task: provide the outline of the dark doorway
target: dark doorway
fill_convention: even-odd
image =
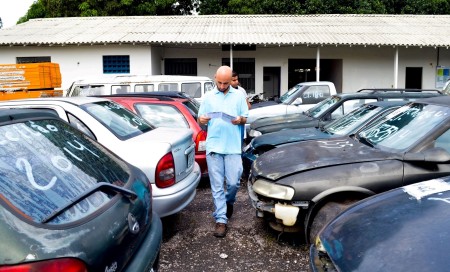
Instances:
[[[316,81],[316,59],[289,59],[288,64],[288,89],[299,83],[309,81]],[[320,81],[329,81],[333,82],[335,86],[338,93],[342,92],[342,59],[320,59]]]
[[[233,58],[233,70],[237,72],[239,76],[239,81],[241,85],[246,91],[248,93],[255,93],[255,58]],[[230,65],[230,58],[222,58],[222,65]]]
[[[410,89],[422,89],[422,72],[423,68],[421,67],[406,67],[405,76],[405,88]]]
[[[276,97],[280,97],[280,85],[281,67],[263,67],[263,97],[266,98]]]

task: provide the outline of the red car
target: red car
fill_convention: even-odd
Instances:
[[[122,105],[140,116],[156,127],[164,126],[167,127],[180,127],[193,129],[193,139],[196,145],[195,158],[201,169],[202,177],[208,177],[208,171],[206,161],[206,139],[207,135],[206,128],[202,128],[197,122],[197,115],[200,104],[192,98],[180,92],[162,92],[139,93],[135,93],[115,95],[101,96],[112,100]]]

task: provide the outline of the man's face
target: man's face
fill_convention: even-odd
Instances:
[[[225,75],[217,74],[215,80],[216,78],[216,85],[218,89],[220,92],[224,92],[227,91],[231,83],[231,77]]]
[[[239,81],[237,75],[236,77],[232,77],[231,80],[231,86],[235,88],[237,88],[239,84]]]

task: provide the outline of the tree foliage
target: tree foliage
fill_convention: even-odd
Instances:
[[[35,18],[72,17],[101,16],[167,15],[216,14],[450,14],[450,0],[36,0],[31,6],[26,14],[20,18],[19,23]]]

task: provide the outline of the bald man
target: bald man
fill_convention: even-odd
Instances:
[[[231,87],[232,75],[232,71],[230,67],[226,66],[220,66],[215,75],[216,88],[207,94],[203,100],[198,113],[198,123],[208,126],[208,132],[206,142],[207,163],[211,188],[215,209],[213,216],[216,222],[213,235],[220,238],[225,237],[227,230],[227,224],[233,213],[233,207],[240,184],[240,178],[242,174],[241,143],[241,134],[239,125],[245,124],[248,116],[248,108],[246,99],[239,90]],[[224,180],[228,189],[224,190]]]

